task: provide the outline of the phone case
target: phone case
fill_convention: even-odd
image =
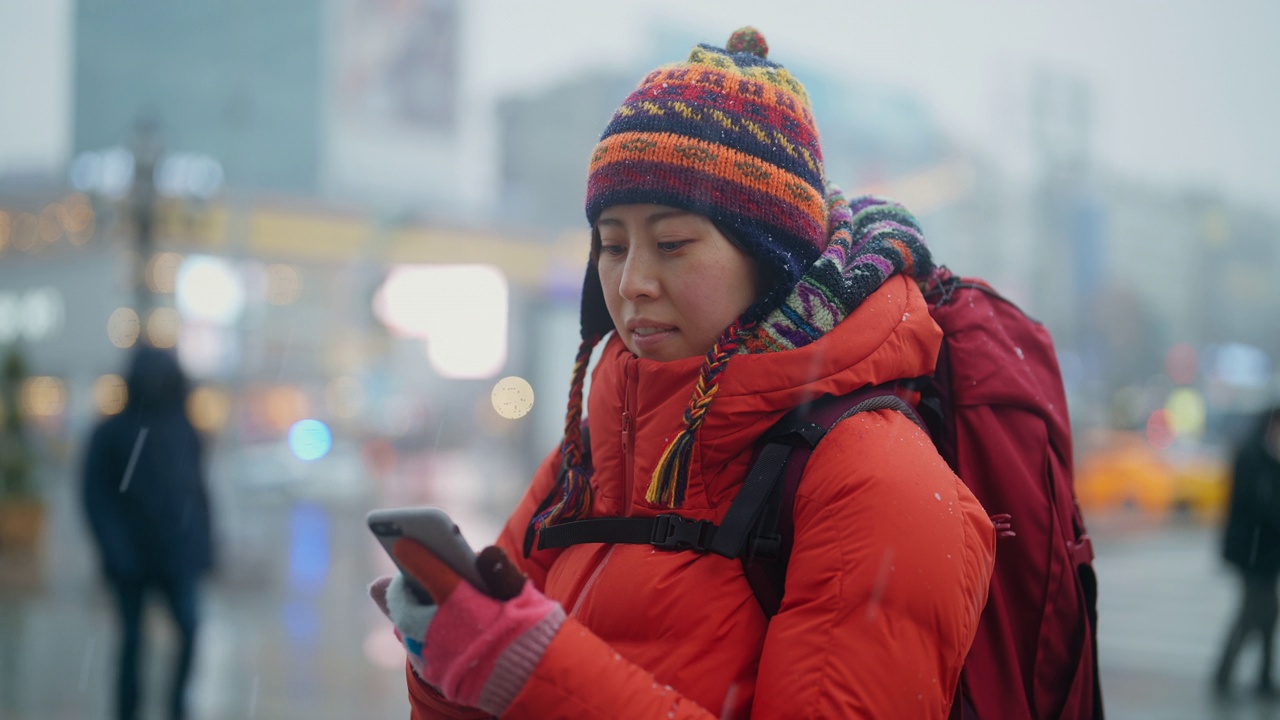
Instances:
[[[405,536],[426,546],[443,562],[479,591],[489,594],[489,590],[476,569],[476,554],[462,535],[460,530],[444,510],[436,507],[435,506],[378,509],[368,513],[366,520],[368,525],[388,555],[395,561],[392,547],[397,539]],[[406,572],[397,562],[406,582],[420,602],[427,604],[434,602],[429,593]]]

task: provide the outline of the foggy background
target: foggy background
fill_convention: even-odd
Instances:
[[[208,584],[192,700],[197,718],[406,716],[401,650],[363,588],[390,567],[362,523],[370,508],[430,502],[448,507],[474,545],[490,542],[539,461],[558,441],[577,336],[577,300],[589,243],[582,212],[587,158],[611,113],[649,68],[682,60],[697,41],[722,46],[734,29],[751,23],[812,96],[829,178],[850,194],[887,194],[917,213],[937,262],[989,281],[1054,333],[1075,431],[1078,494],[1098,552],[1102,686],[1112,717],[1271,717],[1271,705],[1209,701],[1208,680],[1235,598],[1235,580],[1216,560],[1228,454],[1247,420],[1280,393],[1280,51],[1274,43],[1280,8],[1269,2],[974,3],[544,2],[429,0],[132,0],[0,0],[0,354],[20,353],[28,375],[14,392],[36,468],[23,488],[0,488],[0,558],[0,717],[107,718],[114,661],[112,614],[78,505],[76,485],[85,436],[102,416],[119,411],[123,365],[138,339],[174,348],[198,386],[187,411],[206,438],[220,569]],[[156,611],[148,663],[163,678],[168,626]]]

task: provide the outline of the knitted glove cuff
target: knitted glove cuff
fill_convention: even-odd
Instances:
[[[547,598],[526,580],[521,593],[510,600],[501,601],[480,593],[465,582],[460,583],[442,604],[438,615],[427,631],[423,651],[425,665],[424,680],[437,688],[450,700],[500,714],[519,692],[564,620],[564,612],[559,604]],[[481,697],[488,694],[493,698],[489,704],[481,704]]]
[[[551,612],[508,646],[495,663],[494,671],[487,681],[477,703],[477,707],[500,717],[523,688],[567,616],[558,603]]]

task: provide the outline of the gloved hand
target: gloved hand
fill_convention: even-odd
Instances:
[[[498,547],[485,548],[477,559],[477,569],[491,594],[485,594],[471,586],[421,544],[402,538],[392,548],[397,560],[437,601],[436,606],[419,604],[400,576],[377,579],[369,588],[371,597],[396,626],[396,634],[405,646],[415,673],[449,700],[500,716],[520,691],[566,617],[559,604],[547,598],[526,580]]]

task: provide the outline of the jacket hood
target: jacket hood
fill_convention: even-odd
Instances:
[[[718,520],[745,476],[755,441],[785,413],[806,401],[825,394],[845,394],[864,386],[932,373],[942,336],[913,280],[894,275],[828,334],[803,347],[781,352],[739,355],[724,370],[712,407],[697,435],[683,514]],[[593,475],[600,479],[618,472],[627,482],[593,481],[596,515],[640,514],[651,515],[670,510],[644,501],[649,480],[665,447],[680,430],[690,388],[696,382],[704,359],[697,357],[662,363],[638,358],[615,335],[610,337],[594,372],[588,407]],[[619,497],[617,488],[626,486],[625,494]]]
[[[174,353],[148,346],[139,346],[133,356],[126,380],[128,395],[126,410],[148,414],[160,412],[184,411],[188,392],[188,382]]]

